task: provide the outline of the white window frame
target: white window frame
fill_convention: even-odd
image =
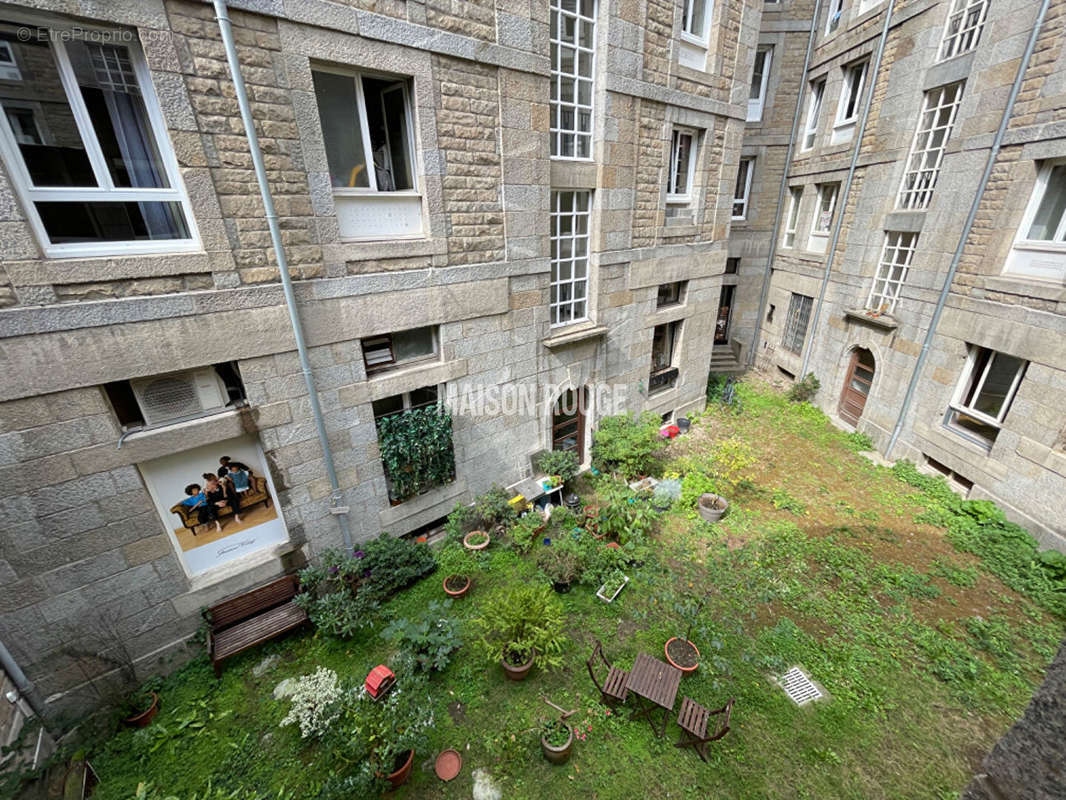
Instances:
[[[973,50],[978,46],[990,5],[990,0],[952,0],[946,20],[939,52],[938,61],[945,61]],[[953,24],[958,26],[956,30],[952,31]]]
[[[804,191],[804,187],[802,185],[789,187],[789,204],[787,212],[782,243],[782,247],[791,249],[795,247],[801,204]]]
[[[992,443],[975,433],[959,426],[953,419],[959,412],[997,429],[1001,429],[1006,416],[1010,409],[1029,362],[1027,360],[991,349],[971,344],[968,348],[967,360],[953,394],[945,419],[947,427],[968,439],[987,445]],[[973,395],[974,401],[980,398],[987,377],[996,357],[1002,355],[1015,358],[1020,361],[1020,365],[1012,380],[1011,385],[995,417],[965,405],[963,399],[974,376],[975,365],[982,351],[988,351],[990,355],[981,374],[978,378]]]
[[[693,185],[699,142],[698,132],[691,128],[674,127],[671,136],[670,159],[666,192],[666,204],[672,206],[687,207],[692,205],[693,197]],[[677,192],[679,177],[680,142],[683,137],[689,137],[689,154],[684,186],[686,191]]]
[[[1048,189],[1052,172],[1057,167],[1066,167],[1066,159],[1055,159],[1044,162],[1038,172],[1036,182],[1012,248],[1005,265],[1004,274],[1023,277],[1028,279],[1049,280],[1060,283],[1066,279],[1066,212],[1060,219],[1051,239],[1028,239],[1028,233],[1035,220],[1036,215]]]
[[[764,54],[763,66],[759,88],[759,95],[755,98],[749,98],[747,106],[746,122],[761,122],[767,96],[770,73],[772,68],[774,47],[770,44],[761,44],[757,46],[755,59],[753,65],[752,77],[749,88],[754,84],[755,76],[755,68],[760,54]]]
[[[844,15],[844,0],[830,0],[826,7],[828,8],[825,35],[828,36],[836,31],[839,27]]]
[[[592,192],[588,190],[553,190],[551,194],[551,241],[560,248],[551,258],[550,293],[557,293],[562,286],[570,286],[570,297],[565,300],[549,298],[550,327],[561,327],[588,320],[590,313],[589,283],[591,262],[589,256],[592,201]],[[555,234],[560,219],[565,216],[571,216],[571,233],[565,236]],[[572,211],[561,211],[560,198],[565,194],[573,195]],[[562,240],[570,240],[571,255],[565,259],[560,256]],[[568,280],[560,279],[560,266],[567,261],[570,267]],[[584,303],[584,312],[579,316],[573,313],[574,305],[580,301]],[[584,240],[584,257],[576,256],[577,243]],[[576,267],[582,260],[584,267],[584,277],[576,278]],[[579,211],[578,198],[582,195],[586,196],[585,211]],[[578,221],[583,216],[585,220],[585,233],[578,233]],[[570,308],[570,317],[563,320],[561,311],[565,306]],[[576,296],[579,289],[582,296]]]
[[[740,158],[736,184],[735,183],[733,202],[731,213],[731,219],[735,221],[745,221],[750,207],[751,185],[756,159],[753,155]],[[742,171],[743,169],[743,192],[740,197],[736,193],[741,184]],[[738,202],[742,207],[741,213],[737,215],[736,210]]]
[[[554,27],[558,32],[564,29],[564,19],[572,19],[574,26],[574,40],[564,40],[559,36],[552,37],[550,33],[551,61],[550,134],[550,158],[557,160],[592,161],[594,154],[596,55],[597,21],[599,0],[588,0],[592,5],[591,17],[581,13],[583,0],[572,0],[575,10],[571,11],[563,7],[564,0],[551,0],[549,13],[550,17],[557,17]],[[559,54],[562,47],[574,49],[574,73],[561,72]],[[574,129],[561,129],[557,123],[564,108],[572,110]],[[583,22],[591,24],[592,48],[582,47],[580,31]],[[561,101],[563,80],[573,81],[573,101]],[[587,80],[590,86],[589,104],[580,103],[579,82]],[[578,156],[578,141],[581,136],[588,136],[589,151],[587,156]],[[587,54],[589,59],[589,72],[587,76],[580,72],[581,53]],[[572,155],[562,155],[564,138],[572,138]],[[581,129],[579,120],[583,112],[588,112],[588,130]]]
[[[928,207],[941,170],[948,141],[952,132],[964,92],[964,82],[957,82],[927,90],[923,97],[922,107],[908,156],[897,200],[897,208],[911,210],[921,210]],[[944,109],[948,109],[948,119],[945,124],[938,121]],[[952,88],[956,90],[950,103],[945,103],[944,99]],[[937,133],[943,133],[938,144],[934,144]],[[913,178],[913,185],[909,187],[907,182]]]
[[[918,234],[912,232],[886,231],[879,265],[866,305],[867,309],[876,312],[890,314],[894,312],[909,271],[918,242]]]
[[[0,40],[0,80],[15,81],[22,81],[22,75],[10,43],[5,40]]]
[[[885,0],[860,0],[854,16],[858,17],[861,16],[872,9],[881,4]]]
[[[831,144],[840,144],[850,141],[853,137],[856,124],[861,111],[862,100],[866,85],[870,63],[868,59],[855,63],[843,66],[843,80],[837,106],[834,128],[831,137]],[[852,116],[846,116],[846,110],[850,96],[854,93],[855,97],[854,109]]]
[[[135,36],[127,37],[128,29],[92,27],[78,23],[58,21],[54,18],[19,14],[7,14],[6,18],[13,22],[46,28],[50,31],[49,46],[65,94],[97,183],[96,187],[34,187],[6,114],[0,114],[0,152],[34,234],[46,258],[65,258],[190,252],[201,250],[201,243],[195,219],[146,61]],[[73,27],[99,32],[102,42],[112,41],[127,48],[144,105],[150,128],[170,188],[116,187],[98,141],[67,52],[65,34]],[[181,239],[84,242],[52,244],[34,203],[49,202],[171,202],[180,204],[189,238]]]
[[[368,183],[368,187],[331,187],[338,215],[342,207],[356,203],[377,203],[383,208],[403,203],[419,206],[419,230],[406,233],[363,234],[350,236],[341,235],[341,240],[346,242],[369,241],[417,240],[426,238],[425,204],[419,181],[420,164],[415,139],[416,121],[410,88],[411,76],[391,74],[312,63],[313,72],[328,73],[349,78],[355,83],[356,107]],[[364,76],[373,80],[391,81],[402,89],[406,119],[406,146],[411,175],[412,188],[405,190],[383,191],[378,189],[376,170],[373,166],[373,155],[363,82]]]
[[[705,0],[705,9],[702,30],[698,30],[694,16],[695,4],[694,0],[684,0],[682,11],[682,21],[680,38],[689,43],[706,48],[709,44],[710,21],[713,10],[713,0]]]
[[[807,111],[805,128],[801,145],[801,152],[809,151],[815,147],[819,125],[819,118],[821,113],[827,81],[826,76],[810,83],[810,92]]]
[[[782,338],[782,346],[786,351],[796,354],[802,353],[810,326],[810,318],[813,311],[813,297],[791,292],[789,306]],[[805,313],[806,317],[801,334],[799,330],[799,322]]]
[[[812,252],[822,253],[826,252],[834,221],[839,199],[840,184],[838,182],[817,184],[816,206],[812,220],[807,249]],[[820,223],[823,213],[829,213],[829,221],[827,226],[823,229]],[[825,199],[830,191],[832,192],[828,209],[824,209]]]

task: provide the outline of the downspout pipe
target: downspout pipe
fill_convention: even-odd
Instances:
[[[816,0],[808,39],[808,43],[796,103],[791,134],[787,149],[768,252],[751,346],[745,362],[750,369],[754,364],[761,335],[761,329],[770,288],[773,262],[776,255],[785,198],[790,170],[803,107],[803,101],[806,94],[807,78],[812,57],[822,0]]]
[[[831,276],[832,268],[845,214],[847,202],[857,165],[870,111],[894,9],[895,0],[890,0],[886,12],[877,50],[869,72],[869,83],[861,117],[856,133],[856,139],[844,185],[838,197],[836,217],[817,303],[813,316],[813,325],[807,336],[807,343],[800,372],[800,378],[807,374],[815,343],[825,296]]]
[[[946,275],[917,360],[900,408],[899,415],[884,453],[887,459],[899,439],[944,308],[982,199],[1003,142],[1004,137],[1045,17],[1050,0],[1042,0],[1013,84],[998,128],[991,146],[986,164],[971,205]]]
[[[278,221],[256,132],[232,32],[226,0],[213,0],[214,7],[231,75],[265,213],[273,249],[275,254],[300,364],[310,401],[311,411],[324,457],[325,466],[332,490],[330,501],[331,512],[337,517],[345,548],[350,551],[353,546],[346,508],[340,505],[342,494],[318,396],[315,386]]]
[[[4,643],[0,640],[0,666],[14,683],[20,698],[25,699],[34,713],[47,729],[47,717],[44,715],[36,689],[18,665]],[[0,698],[0,702],[7,702],[5,698]]]

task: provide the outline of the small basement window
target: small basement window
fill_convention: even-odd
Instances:
[[[236,362],[227,362],[202,368],[105,384],[103,388],[121,427],[126,430],[157,426],[200,417],[243,405],[247,398]]]
[[[429,359],[437,356],[439,350],[437,325],[403,331],[365,338],[361,341],[366,370],[368,375]]]
[[[681,304],[683,301],[687,281],[677,281],[663,284],[658,287],[656,306],[658,308]]]

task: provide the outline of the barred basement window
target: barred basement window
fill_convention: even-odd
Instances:
[[[967,52],[976,48],[987,16],[989,0],[952,0],[946,23],[938,60],[942,61]]]
[[[557,158],[591,160],[593,113],[593,86],[596,22],[596,0],[551,0],[550,30],[552,76],[550,101],[551,111],[551,156]]]
[[[732,208],[732,220],[745,220],[747,216],[755,158],[751,158],[742,158],[739,163]]]
[[[912,145],[898,200],[898,206],[902,209],[924,209],[928,207],[941,167],[947,143],[962,99],[963,83],[959,82],[925,92],[923,108]]]
[[[967,361],[945,418],[945,423],[967,438],[986,446],[991,446],[997,436],[1024,374],[1028,361],[975,345],[969,345]]]
[[[895,309],[903,285],[907,276],[917,243],[918,233],[886,232],[881,259],[866,307],[871,310],[882,313],[892,313]]]
[[[785,248],[793,248],[795,245],[801,201],[803,194],[803,186],[796,186],[789,189],[790,197],[782,245]]]
[[[192,216],[143,56],[127,30],[82,28],[77,36],[72,26],[27,24],[0,20],[0,78],[5,84],[0,90],[0,152],[46,257],[86,256],[187,251],[198,247]]]
[[[792,293],[785,325],[785,329],[781,345],[788,351],[798,354],[802,352],[813,304],[813,297]]]
[[[826,78],[812,82],[804,135],[801,150],[805,151],[813,148],[816,141],[820,115],[826,86]]]
[[[652,393],[666,389],[675,385],[679,376],[679,369],[674,365],[677,343],[680,336],[682,321],[677,321],[656,326],[653,331],[652,361],[649,379],[649,392]]]
[[[561,325],[587,319],[587,299],[589,230],[591,195],[590,191],[560,191],[552,193],[550,317],[551,325]]]

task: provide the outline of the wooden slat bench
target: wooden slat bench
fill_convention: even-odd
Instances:
[[[307,613],[293,602],[300,586],[297,575],[287,575],[249,591],[221,602],[205,610],[204,616],[210,627],[207,640],[208,652],[216,677],[220,676],[222,661],[266,641],[296,628],[308,621]]]

